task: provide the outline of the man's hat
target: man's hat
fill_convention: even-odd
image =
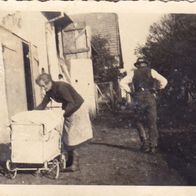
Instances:
[[[148,64],[147,61],[143,60],[145,59],[141,57],[139,57],[134,65],[135,67],[136,65],[136,67],[142,63]]]

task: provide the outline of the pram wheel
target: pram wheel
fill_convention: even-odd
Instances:
[[[42,173],[40,169],[37,169],[33,175],[36,177],[42,177]]]
[[[60,170],[59,163],[60,162],[56,159],[52,160],[54,161],[48,163],[48,169],[47,176],[50,178],[54,179],[58,179]]]
[[[12,167],[12,164],[10,160],[7,160],[6,163],[6,167],[9,173],[8,174],[9,178],[14,179],[16,178],[17,173],[17,169]]]
[[[11,179],[15,179],[17,174],[17,170],[13,170],[15,171],[11,171],[9,172],[9,176]]]

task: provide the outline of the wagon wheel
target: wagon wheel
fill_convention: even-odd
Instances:
[[[52,160],[54,161],[48,163],[48,167],[47,176],[50,178],[54,179],[58,179],[60,170],[59,163],[60,162],[56,159]]]
[[[15,179],[15,178],[17,174],[17,170],[18,169],[14,168],[13,167],[10,160],[7,160],[6,163],[6,167],[9,172],[8,175],[11,179]]]

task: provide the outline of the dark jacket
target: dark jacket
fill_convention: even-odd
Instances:
[[[41,110],[45,109],[47,105],[51,100],[51,98],[55,101],[61,103],[62,103],[62,109],[65,110],[64,117],[68,117],[78,110],[84,101],[84,100],[70,84],[60,81],[53,81],[51,90],[48,91],[44,97],[43,100],[40,105],[37,106],[36,109]]]

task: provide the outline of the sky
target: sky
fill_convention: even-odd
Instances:
[[[159,21],[162,15],[164,14],[159,14],[153,13],[155,14],[129,13],[118,13],[119,23],[120,34],[122,53],[124,63],[124,67],[126,70],[130,70],[133,65],[137,59],[138,58],[134,55],[134,51],[138,44],[141,45],[145,44],[147,36],[148,36],[150,26],[155,22]]]

